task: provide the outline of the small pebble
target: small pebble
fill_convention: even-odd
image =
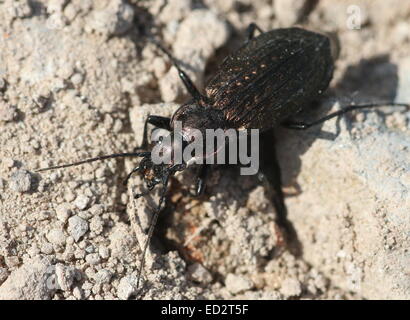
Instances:
[[[71,245],[75,242],[73,237],[72,236],[68,236],[66,239],[66,243]]]
[[[86,241],[82,241],[78,243],[78,247],[85,250],[85,249],[87,246],[87,242]]]
[[[108,248],[104,246],[100,246],[99,249],[98,254],[99,252],[100,257],[103,259],[108,259],[110,256],[110,252],[109,248]]]
[[[116,119],[113,126],[113,131],[114,133],[118,133],[122,130],[123,126],[123,124],[121,120],[120,119]]]
[[[308,4],[306,0],[275,0],[274,3],[275,14],[276,18],[280,21],[283,26],[290,26],[296,24],[302,17],[305,13]]]
[[[164,59],[163,59],[159,57],[155,57],[153,61],[152,68],[152,69],[154,72],[156,77],[159,79],[164,76],[167,70],[167,67],[165,62]]]
[[[302,289],[301,284],[297,279],[292,278],[288,278],[284,280],[283,279],[280,291],[285,297],[293,297],[298,296],[302,293]]]
[[[103,213],[104,213],[104,206],[100,204],[96,204],[92,206],[89,210],[90,213],[94,216],[99,215]]]
[[[101,261],[101,259],[98,253],[92,253],[87,255],[86,255],[85,259],[87,263],[89,263],[91,265],[96,265],[100,263]]]
[[[67,20],[71,22],[72,21],[74,20],[78,13],[78,7],[71,3],[69,3],[64,10],[64,15]]]
[[[91,199],[88,197],[84,195],[80,195],[75,199],[74,204],[79,210],[84,210],[89,206]]]
[[[57,245],[64,245],[66,241],[66,237],[63,230],[59,229],[53,229],[49,231],[46,237],[49,242],[54,244]]]
[[[85,255],[85,251],[80,249],[77,249],[74,253],[74,257],[77,259],[84,259]]]
[[[15,163],[15,160],[14,160],[10,158],[4,158],[3,157],[2,162],[5,166],[5,167],[9,169],[13,167],[14,167]]]
[[[200,263],[195,263],[188,267],[188,275],[190,279],[197,282],[206,284],[211,282],[212,280],[212,276],[208,270],[203,267]]]
[[[181,20],[189,14],[191,10],[192,2],[191,0],[168,0],[165,5],[162,9],[159,16],[158,15],[158,20],[166,24],[172,21]]]
[[[93,12],[88,22],[88,26],[89,30],[94,30],[106,36],[119,35],[123,34],[131,28],[133,24],[134,14],[134,10],[132,6],[126,3],[122,0],[111,0],[106,8],[102,10]]]
[[[11,176],[11,177],[9,185],[10,189],[16,192],[22,193],[30,191],[32,187],[32,177],[31,175],[28,171],[24,170],[20,170],[16,172],[14,172]]]
[[[72,292],[73,296],[78,300],[81,300],[83,297],[83,293],[81,289],[82,288],[76,287],[75,287]]]
[[[64,6],[67,1],[65,0],[49,0],[47,4],[47,12],[49,13],[53,13],[58,12],[56,13],[62,12]]]
[[[248,279],[242,276],[233,274],[229,273],[231,274],[228,274],[225,280],[225,284],[227,288],[232,294],[236,294],[249,290],[253,287],[253,282]]]
[[[76,86],[80,85],[83,81],[83,75],[79,73],[75,73],[71,78],[71,82],[72,82],[74,86]]]
[[[117,289],[117,295],[120,299],[125,300],[126,300],[131,296],[137,292],[137,286],[136,288],[137,281],[137,277],[133,275],[129,275],[122,278],[121,279]]]
[[[73,216],[68,219],[68,231],[69,233],[73,238],[76,242],[87,232],[89,228],[88,226],[88,222],[81,218],[77,216]]]
[[[62,264],[60,263],[55,266],[55,270],[57,281],[58,284],[61,290],[66,291],[70,291],[72,286],[74,282],[74,272],[73,268],[66,267]]]
[[[64,197],[64,198],[66,202],[70,203],[75,200],[76,197],[74,193],[70,190],[66,190]]]
[[[50,218],[50,212],[46,211],[43,210],[38,213],[37,219],[38,221],[42,221],[49,220]]]
[[[0,101],[0,121],[9,122],[16,120],[18,116],[18,112],[16,107],[4,101]]]
[[[96,282],[100,284],[109,283],[113,275],[112,272],[106,269],[101,269],[96,273],[95,278],[94,276]]]
[[[64,79],[60,78],[57,78],[53,80],[53,85],[52,90],[55,92],[57,92],[61,90],[66,88],[66,85]]]
[[[29,0],[23,0],[21,1],[10,1],[11,3],[8,12],[12,18],[26,18],[31,16],[33,12]]]
[[[94,253],[95,251],[94,246],[90,245],[86,247],[85,250],[87,253]]]
[[[90,222],[90,231],[94,232],[97,235],[101,234],[103,230],[104,225],[104,221],[98,216],[96,216],[92,218]]]
[[[18,256],[9,256],[5,258],[5,262],[6,264],[9,268],[13,268],[19,266],[20,262],[20,260]]]
[[[48,243],[43,243],[40,248],[41,253],[49,255],[53,253],[54,249],[53,250],[53,246],[52,244],[47,242]]]
[[[59,221],[66,222],[70,216],[71,216],[72,212],[68,203],[62,203],[64,204],[60,204],[55,210],[56,210],[56,215]]]

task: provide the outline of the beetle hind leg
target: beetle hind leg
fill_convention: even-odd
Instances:
[[[352,111],[357,110],[376,108],[388,106],[392,106],[403,107],[407,109],[410,109],[410,104],[406,103],[384,102],[378,102],[374,103],[355,104],[344,106],[339,110],[331,113],[315,121],[309,123],[305,122],[300,122],[289,120],[281,124],[286,128],[296,130],[305,130],[317,125],[319,125],[330,119],[341,116]]]

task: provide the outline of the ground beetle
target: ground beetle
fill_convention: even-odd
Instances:
[[[175,121],[182,121],[182,131],[188,132],[193,128],[201,130],[219,128],[223,129],[232,128],[237,130],[254,128],[259,129],[262,134],[260,141],[260,171],[258,175],[268,189],[277,213],[278,224],[288,229],[285,206],[281,189],[280,169],[277,161],[272,138],[274,127],[280,125],[293,129],[305,129],[353,110],[390,105],[409,107],[406,103],[373,103],[347,106],[312,123],[294,122],[289,118],[306,107],[326,90],[332,77],[334,66],[329,38],[325,35],[298,28],[278,29],[264,33],[255,23],[248,27],[246,41],[236,52],[225,58],[215,75],[205,88],[206,95],[201,94],[187,75],[180,67],[175,58],[158,41],[152,40],[163,53],[167,55],[177,69],[182,80],[192,99],[177,110],[171,118],[150,115],[145,124],[144,136],[142,149],[147,149],[147,123],[172,132]],[[187,164],[154,164],[151,160],[151,151],[143,151],[102,156],[74,163],[37,170],[40,171],[67,167],[95,161],[119,157],[143,157],[139,164],[127,177],[125,184],[133,173],[140,172],[150,192],[158,184],[162,185],[159,202],[151,222],[139,267],[138,286],[145,259],[145,254],[156,222],[164,201],[170,177],[186,168]],[[198,195],[203,192],[209,165],[203,164],[200,169],[195,191]],[[260,32],[259,36],[253,37],[256,30]]]

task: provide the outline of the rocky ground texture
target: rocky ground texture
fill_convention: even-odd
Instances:
[[[188,97],[175,71],[166,57],[146,40],[145,34],[154,34],[172,51],[198,86],[202,89],[220,61],[243,41],[243,33],[249,23],[255,22],[265,30],[297,24],[338,36],[339,50],[334,79],[323,101],[299,118],[313,119],[352,102],[387,101],[410,102],[410,3],[398,0],[313,1],[263,0],[100,0],[0,0],[0,299],[333,299],[410,299],[410,113],[398,108],[388,108],[345,116],[303,133],[279,129],[276,136],[289,215],[298,236],[299,250],[286,250],[281,243],[274,220],[275,211],[255,177],[239,176],[235,168],[213,171],[205,197],[194,199],[187,193],[195,175],[187,171],[173,179],[166,210],[162,212],[145,267],[142,291],[136,287],[138,266],[150,214],[150,199],[132,199],[141,181],[136,176],[126,188],[121,182],[137,162],[126,159],[113,160],[38,174],[35,169],[99,155],[133,150],[141,141],[144,120],[148,114],[169,115]],[[351,16],[359,7],[361,11],[361,29],[348,28]]]

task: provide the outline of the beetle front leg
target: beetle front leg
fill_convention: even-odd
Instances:
[[[143,140],[141,146],[136,149],[139,150],[147,150],[148,146],[148,124],[150,124],[158,128],[164,129],[170,131],[171,131],[171,129],[170,125],[171,119],[166,117],[151,115],[149,115],[146,120],[144,125]]]
[[[146,122],[158,128],[164,129],[170,131],[171,131],[171,129],[170,125],[171,119],[167,117],[157,116],[153,115],[149,115],[146,121]]]

